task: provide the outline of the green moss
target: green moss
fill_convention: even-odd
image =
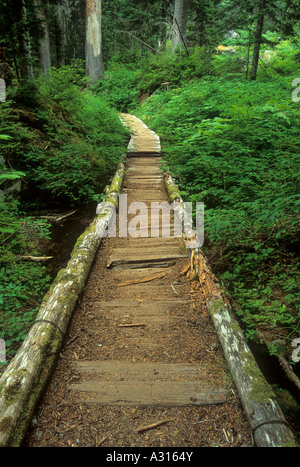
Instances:
[[[40,359],[39,372],[37,372],[32,385],[27,395],[27,399],[24,404],[23,408],[16,426],[12,426],[12,421],[6,428],[11,431],[9,439],[7,443],[7,447],[16,447],[20,446],[34,412],[36,405],[39,400],[41,395],[45,388],[54,368],[54,364],[58,355],[59,350],[62,343],[62,338],[61,334],[53,325],[45,324],[42,330],[39,341],[37,343],[40,354]],[[15,393],[15,398],[19,393],[19,391]]]
[[[116,209],[118,209],[119,203],[117,199],[116,201],[116,199],[112,197],[108,197],[106,201],[108,203],[110,203],[114,205]]]
[[[271,398],[275,401],[276,397],[271,387],[267,382],[264,377],[257,365],[255,359],[249,353],[245,353],[240,356],[243,361],[243,369],[245,373],[251,380],[251,386],[250,397],[258,402],[263,403],[269,403]]]
[[[234,331],[232,332],[238,333],[242,333],[242,331],[238,323],[236,322],[238,321],[234,322],[230,325],[230,328]]]
[[[9,383],[9,393],[6,389],[4,392],[3,398],[6,402],[6,403],[10,405],[14,403],[17,398],[22,387],[22,382],[26,374],[27,370],[23,368],[19,370],[16,370],[8,377],[13,380]]]
[[[11,427],[12,423],[12,417],[4,417],[0,422],[0,432],[4,432],[8,431]]]
[[[209,307],[208,307],[211,314],[213,315],[220,312],[224,307],[224,302],[221,300],[213,300],[209,305]]]

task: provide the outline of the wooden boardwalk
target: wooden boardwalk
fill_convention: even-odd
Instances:
[[[106,238],[99,250],[85,289],[75,312],[55,373],[35,415],[25,442],[25,446],[139,446],[230,446],[251,445],[250,430],[234,388],[213,326],[199,292],[179,273],[190,258],[181,239],[162,237],[151,237],[151,203],[168,201],[160,164],[160,139],[138,119],[129,115],[123,116],[135,131],[129,148],[122,194],[127,195],[128,206],[138,202],[148,207],[139,217],[139,225],[135,227],[143,236],[135,237],[131,235]],[[120,213],[117,227],[134,222],[137,214]]]

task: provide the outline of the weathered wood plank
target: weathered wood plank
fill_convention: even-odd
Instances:
[[[83,393],[80,399],[86,403],[96,403],[100,405],[142,406],[151,406],[176,407],[194,405],[212,405],[226,403],[226,391],[216,388],[204,388],[198,383],[184,382],[180,381],[172,382],[161,381],[157,384],[149,382],[139,382],[135,381],[122,381],[111,383],[105,381],[95,382],[78,383],[70,385],[70,389]]]
[[[76,370],[81,372],[82,378],[91,373],[98,374],[101,381],[83,381],[69,385],[71,390],[82,392],[81,399],[88,403],[96,403],[100,405],[145,406],[172,406],[203,405],[220,404],[226,402],[227,389],[207,386],[201,382],[201,367],[189,364],[138,363],[111,361],[93,361],[89,362],[83,361],[75,364]]]
[[[136,257],[138,256],[126,257],[113,257],[112,255],[107,265],[107,268],[111,268],[119,266],[137,267],[141,268],[142,267],[167,267],[175,263],[171,261],[184,258],[189,256],[177,254],[164,254],[159,257],[155,254],[145,254],[144,256]]]

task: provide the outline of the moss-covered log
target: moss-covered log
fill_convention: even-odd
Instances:
[[[252,431],[255,444],[259,447],[269,447],[296,446],[295,437],[280,408],[272,389],[262,374],[253,355],[250,350],[242,331],[230,307],[225,298],[224,292],[210,268],[203,252],[199,249],[194,256],[193,270],[197,272],[197,276],[207,303],[207,307],[222,346],[223,352]],[[166,188],[171,202],[175,200],[180,204],[184,203],[178,189],[171,176],[165,175]]]
[[[89,272],[102,239],[115,213],[125,171],[125,164],[121,163],[108,190],[105,203],[98,206],[97,215],[95,219],[78,240],[72,252],[71,257],[65,269],[60,271],[46,296],[45,296],[36,319],[20,349],[0,379],[0,446],[4,447],[17,446],[21,444],[34,410],[44,390],[52,371],[61,347],[78,298],[84,288]]]

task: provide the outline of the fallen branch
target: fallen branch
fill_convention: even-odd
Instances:
[[[117,326],[119,327],[141,327],[146,325],[143,323],[133,323],[131,324],[121,324]]]
[[[78,210],[73,210],[75,211],[72,211],[62,215],[53,215],[35,216],[35,218],[40,219],[42,219],[54,222],[60,222],[68,217],[69,217],[76,213],[77,211]]]
[[[105,435],[99,443],[97,443],[96,447],[100,447],[107,439],[107,435],[106,437]]]
[[[140,433],[156,428],[165,424],[172,421],[172,419],[167,420],[161,421],[148,425],[149,426],[144,426],[137,429],[137,432]]]
[[[289,381],[293,383],[300,392],[300,380],[298,377],[292,369],[289,363],[286,358],[282,355],[277,355],[276,358],[277,358],[282,369],[289,380]],[[263,334],[259,333],[259,339],[260,337],[268,348],[271,344],[271,342],[266,339],[263,335]]]
[[[135,284],[147,282],[155,280],[163,277],[166,276],[166,273],[162,273],[154,276],[144,277],[146,278],[132,280],[123,282],[118,284],[117,287],[121,287],[130,285]]]

